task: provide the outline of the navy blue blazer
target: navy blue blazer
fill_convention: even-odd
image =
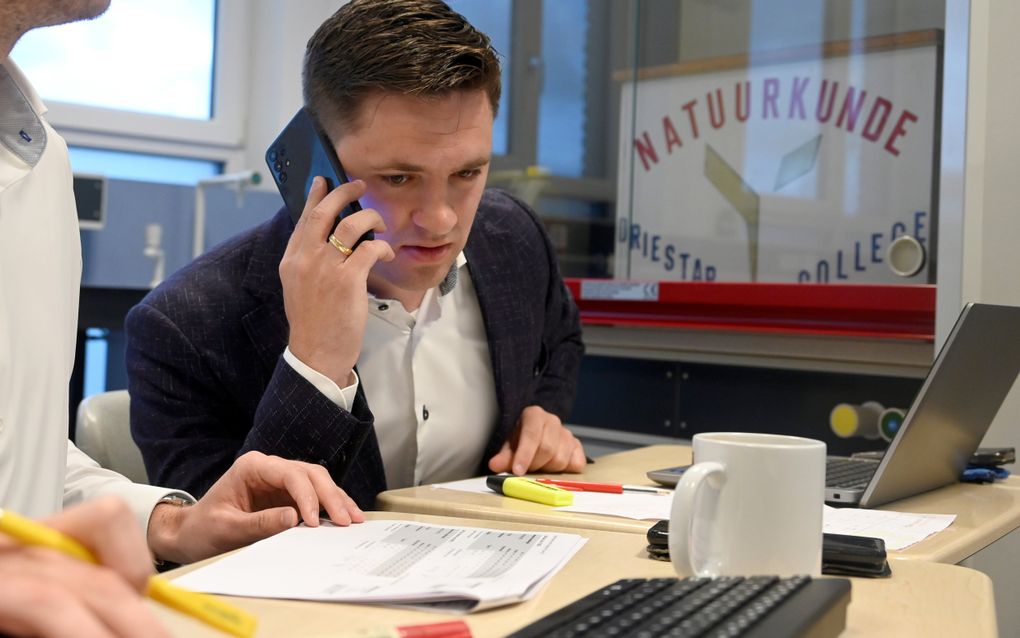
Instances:
[[[336,406],[282,360],[289,336],[278,267],[294,225],[284,208],[270,220],[225,242],[180,270],[144,298],[127,316],[127,364],[133,437],[141,450],[151,482],[203,495],[239,455],[252,450],[323,465],[361,508],[372,509],[376,495],[387,487],[370,409],[361,387],[350,413]],[[555,254],[540,221],[530,209],[504,192],[489,190],[484,193],[465,250],[487,333],[500,417],[479,463],[479,473],[485,473],[487,461],[510,436],[524,407],[538,405],[565,420],[572,405],[583,348],[577,309],[561,279]]]

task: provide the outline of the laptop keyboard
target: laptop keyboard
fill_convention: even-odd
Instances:
[[[864,488],[868,485],[879,464],[877,461],[858,459],[834,457],[828,457],[826,465],[826,487],[847,489]]]
[[[512,634],[510,638],[630,637],[641,638],[704,636],[762,638],[770,636],[838,636],[845,627],[846,608],[850,600],[850,581],[843,579],[815,579],[805,576],[782,578],[774,576],[744,577],[627,579],[618,581],[567,605]]]

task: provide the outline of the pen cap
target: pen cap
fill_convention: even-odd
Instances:
[[[512,478],[512,475],[491,475],[486,478],[486,484],[488,488],[498,493],[503,494],[503,485],[506,479]]]

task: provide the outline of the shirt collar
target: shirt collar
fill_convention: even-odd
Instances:
[[[440,296],[445,296],[454,290],[457,284],[458,278],[458,271],[467,264],[466,255],[461,251],[442,282],[438,286]]]
[[[1,63],[15,82],[36,113],[41,116],[46,114],[48,109],[33,86],[13,60],[9,56]]]
[[[467,259],[465,253],[461,251],[450,268],[445,278],[440,282],[436,288],[440,297],[446,296],[455,289],[458,281],[458,273],[460,269],[467,265]],[[370,299],[378,301],[384,301],[370,292],[368,294]]]
[[[41,116],[46,110],[38,95],[10,57],[0,61],[0,191],[26,175],[40,162],[47,145],[47,131]]]

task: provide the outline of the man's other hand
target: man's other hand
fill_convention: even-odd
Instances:
[[[99,561],[99,565],[84,562],[47,548],[21,546],[0,533],[0,634],[11,636],[52,636],[101,637],[168,636],[140,594],[152,572],[151,558],[135,516],[123,502],[114,498],[103,498],[70,508],[41,522],[72,537],[88,548]]]
[[[489,468],[494,472],[511,472],[516,475],[522,475],[528,472],[580,472],[585,467],[586,461],[582,445],[562,423],[558,417],[538,406],[529,406],[523,410],[515,430],[508,441],[504,443],[499,452],[489,460]]]
[[[163,504],[156,507],[150,520],[148,534],[150,548],[158,558],[179,563],[191,562],[244,546],[295,526],[302,521],[310,527],[318,526],[320,509],[324,509],[333,523],[343,526],[364,521],[363,513],[353,500],[335,484],[327,471],[322,466],[269,456],[253,451],[238,458],[230,468],[194,506]]]

